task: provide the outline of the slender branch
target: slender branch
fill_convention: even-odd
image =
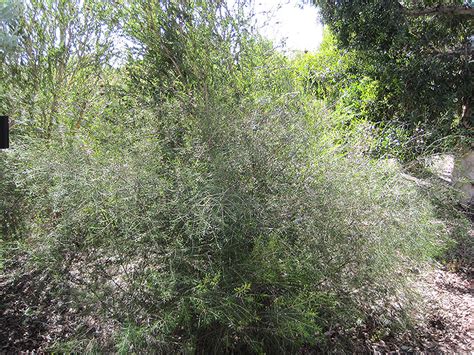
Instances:
[[[404,8],[403,10],[406,15],[415,17],[435,15],[442,15],[446,16],[446,15],[450,16],[454,15],[461,16],[474,16],[474,8],[466,6],[435,6],[437,7],[432,7],[416,9],[410,9]]]
[[[458,48],[454,49],[435,49],[419,52],[426,56],[455,56],[453,57],[469,56],[467,57],[474,55],[474,48]]]

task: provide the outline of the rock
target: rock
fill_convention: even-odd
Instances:
[[[424,166],[433,174],[441,179],[450,183],[452,182],[453,171],[455,163],[455,159],[454,155],[450,154],[436,154],[425,158]]]
[[[474,202],[474,150],[472,149],[459,155],[447,154],[435,154],[424,159],[424,165],[430,172],[439,178],[453,185],[460,193],[460,203],[466,207],[473,206]]]
[[[459,190],[461,194],[461,199],[460,201],[464,206],[473,208],[474,204],[474,150],[471,149],[462,155],[457,158],[454,167],[452,177],[452,182],[455,188]]]
[[[408,174],[402,173],[401,172],[400,176],[406,180],[410,181],[421,187],[431,187],[431,184],[428,182],[422,179],[417,178]]]

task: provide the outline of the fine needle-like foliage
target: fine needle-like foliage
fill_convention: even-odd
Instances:
[[[357,140],[341,140],[329,113],[319,99],[301,88],[301,75],[295,75],[294,65],[253,32],[246,14],[219,1],[135,1],[123,4],[119,25],[131,48],[128,60],[117,68],[106,68],[97,63],[103,84],[84,96],[84,111],[48,111],[47,144],[25,129],[14,132],[13,150],[0,154],[1,228],[6,265],[14,265],[15,255],[28,255],[22,268],[39,272],[54,288],[51,293],[85,324],[49,348],[64,351],[115,351],[121,353],[299,353],[302,349],[351,351],[350,337],[364,324],[382,336],[410,327],[410,310],[416,299],[410,285],[413,270],[424,267],[441,250],[448,233],[445,224],[437,218],[435,208],[416,184],[400,177],[398,165],[373,160],[360,151]],[[74,84],[77,73],[73,71],[79,58],[75,54],[63,66]],[[54,90],[64,109],[72,98]],[[342,339],[335,345],[326,334],[338,330]],[[14,111],[17,119],[28,117],[27,111]],[[26,63],[5,64],[10,67],[28,68]],[[90,87],[82,81],[74,88]],[[87,125],[77,123],[87,117]]]

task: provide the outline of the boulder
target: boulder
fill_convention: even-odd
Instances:
[[[455,188],[459,190],[461,195],[460,203],[466,207],[474,207],[474,150],[472,149],[457,157],[455,162],[453,171],[452,176],[452,182]]]
[[[436,154],[425,158],[424,163],[425,167],[433,174],[439,178],[449,183],[452,183],[454,166],[455,164],[455,158],[453,154]]]
[[[460,192],[460,203],[466,207],[472,207],[474,203],[474,150],[470,149],[459,154],[438,154],[427,157],[424,161],[425,167],[433,174],[439,178],[449,183]]]

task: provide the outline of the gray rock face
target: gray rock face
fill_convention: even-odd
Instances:
[[[426,168],[439,178],[449,183],[460,192],[460,203],[467,207],[474,205],[474,150],[472,149],[459,155],[447,154],[438,154],[425,158],[424,164]]]
[[[441,179],[450,183],[452,183],[454,166],[455,164],[455,158],[453,154],[437,154],[429,157],[425,159],[425,164],[426,168]]]
[[[460,201],[463,205],[473,207],[474,205],[474,150],[471,149],[456,159],[452,175],[452,182],[455,188],[457,188],[461,193],[461,201]]]

